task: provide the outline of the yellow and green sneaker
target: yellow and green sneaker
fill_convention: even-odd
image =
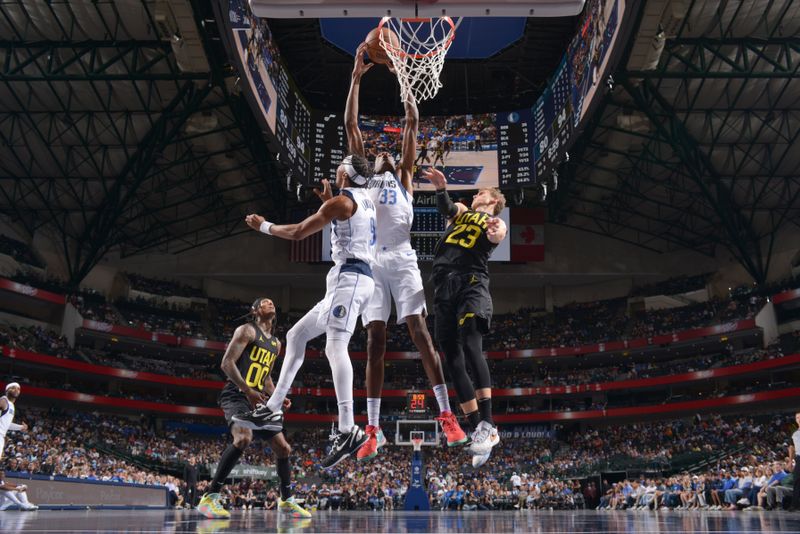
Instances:
[[[278,504],[278,510],[284,515],[296,518],[311,518],[311,513],[295,502],[294,497],[289,497],[287,500],[279,499]]]
[[[207,518],[212,519],[229,518],[231,514],[221,506],[220,499],[220,493],[205,493],[197,506],[197,510]]]

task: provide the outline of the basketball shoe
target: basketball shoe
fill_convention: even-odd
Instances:
[[[385,445],[387,441],[381,429],[378,427],[368,424],[364,431],[367,437],[365,444],[358,449],[357,456],[357,461],[364,461],[373,458],[377,455],[379,449]]]
[[[460,426],[455,415],[450,411],[443,412],[436,419],[441,425],[447,439],[448,448],[466,443],[468,439],[465,433]]]
[[[490,454],[492,448],[499,443],[500,439],[496,427],[485,421],[481,421],[475,430],[472,435],[472,441],[470,449],[473,456],[481,456]]]
[[[294,497],[290,497],[286,500],[280,499],[278,501],[278,510],[284,515],[295,518],[311,518],[311,513],[295,502]]]
[[[284,417],[282,411],[272,412],[264,402],[263,404],[258,404],[254,410],[235,415],[231,418],[237,423],[246,428],[257,430],[282,431],[283,427]]]
[[[332,442],[331,451],[321,462],[323,468],[327,469],[334,466],[358,450],[368,439],[367,435],[355,424],[349,433],[345,433],[341,432],[336,428],[330,436]]]
[[[207,493],[202,496],[197,506],[197,510],[205,517],[210,519],[229,518],[231,514],[223,508],[220,502],[220,493]]]

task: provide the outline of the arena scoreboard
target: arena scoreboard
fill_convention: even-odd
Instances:
[[[307,181],[310,172],[309,163],[311,153],[309,140],[311,136],[311,109],[292,86],[288,73],[284,68],[280,66],[275,80],[278,99],[276,137],[293,175],[301,181]]]
[[[499,188],[520,187],[533,184],[535,180],[535,176],[531,149],[532,145],[531,116],[530,110],[521,110],[497,114]]]
[[[415,415],[427,415],[427,393],[422,391],[414,391],[407,394],[407,413],[412,416]]]
[[[313,118],[313,164],[311,170],[311,182],[317,184],[323,179],[334,180],[337,167],[347,154],[347,143],[342,114],[332,113],[314,113]]]

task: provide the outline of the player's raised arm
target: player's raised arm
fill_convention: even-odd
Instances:
[[[491,243],[498,244],[505,238],[507,231],[506,223],[500,217],[491,217],[487,222],[487,238]]]
[[[366,50],[366,43],[361,43],[356,52],[350,87],[346,104],[345,113],[345,129],[348,139],[348,152],[351,154],[357,154],[365,156],[365,152],[362,135],[358,126],[359,96],[359,91],[361,78],[375,63],[364,64],[364,57]]]
[[[448,194],[446,188],[447,184],[445,175],[440,171],[432,167],[430,167],[423,172],[423,177],[429,181],[433,185],[436,190],[437,207],[439,211],[448,221],[453,219],[458,215],[469,209],[462,203],[453,203]]]
[[[247,215],[245,221],[250,227],[263,233],[289,240],[301,240],[321,230],[334,219],[341,220],[349,219],[358,207],[348,196],[340,195],[325,201],[318,211],[299,223],[286,225],[277,225],[266,220],[258,214]]]
[[[417,151],[417,139],[419,127],[419,115],[416,103],[412,101],[410,102],[405,102],[405,128],[403,132],[401,161],[399,168],[399,178],[404,188],[409,192],[413,192],[413,175],[414,163]]]

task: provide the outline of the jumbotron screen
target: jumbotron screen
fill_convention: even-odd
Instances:
[[[420,170],[432,164],[445,171],[451,190],[471,190],[491,186],[509,189],[524,187],[550,179],[564,160],[566,152],[596,93],[603,84],[600,76],[605,70],[617,37],[626,0],[591,1],[580,30],[572,40],[542,95],[528,108],[485,114],[421,117],[415,159],[417,167],[415,188],[423,191],[433,189],[421,177]],[[252,19],[243,0],[231,0],[227,16],[230,35],[226,45],[239,64],[248,98],[258,118],[278,142],[278,157],[289,169],[293,178],[299,182],[317,184],[323,178],[332,179],[339,163],[346,154],[347,145],[342,114],[312,110],[294,83],[291,75],[281,60],[265,19]],[[371,155],[381,150],[389,150],[399,159],[402,131],[401,117],[364,116],[359,119],[366,146]]]
[[[478,189],[484,187],[495,187],[499,186],[498,155],[498,131],[495,114],[420,117],[415,158],[415,189],[433,191],[432,187],[421,175],[421,171],[432,165],[444,171],[451,189]],[[314,162],[311,182],[334,176],[336,168],[347,151],[347,140],[344,133],[343,118],[340,114],[320,114],[315,117]],[[372,161],[376,154],[388,150],[399,162],[402,148],[402,119],[395,116],[360,116],[359,124],[368,158]]]

